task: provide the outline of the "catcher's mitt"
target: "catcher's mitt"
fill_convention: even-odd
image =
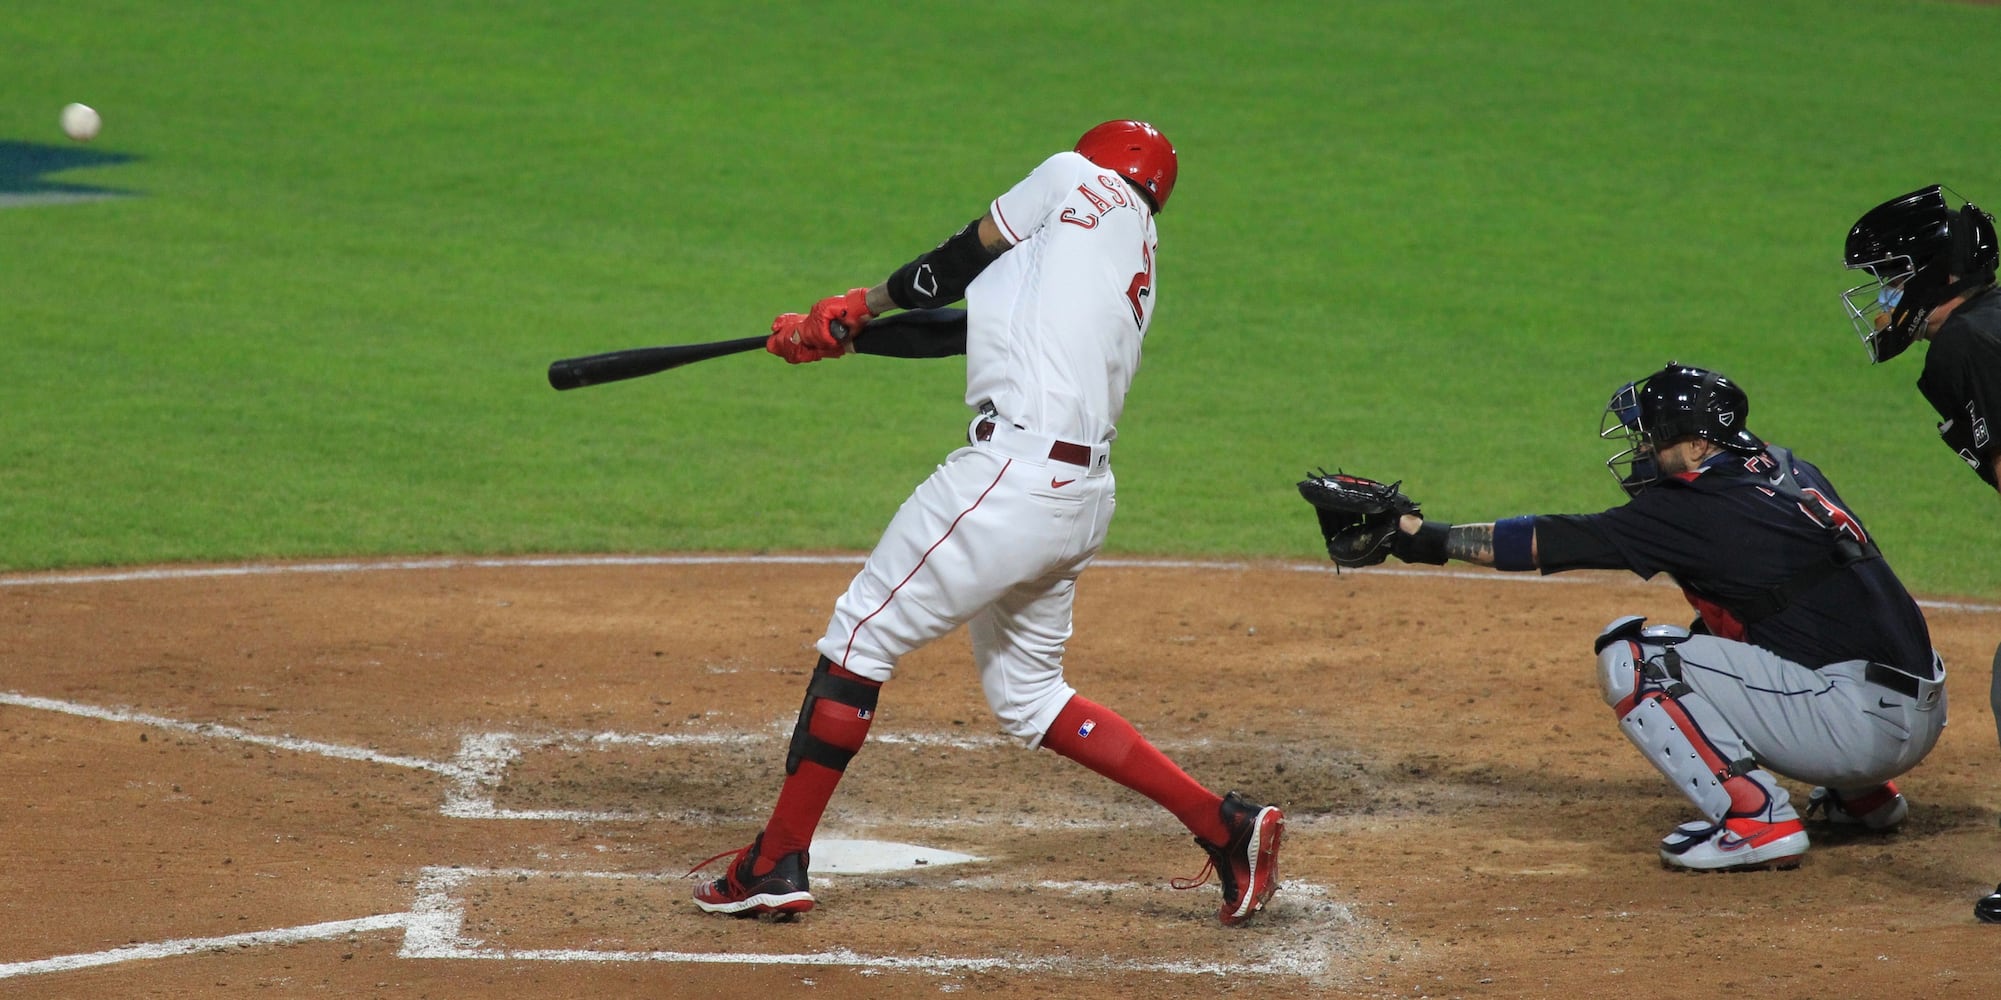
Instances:
[[[1330,475],[1322,468],[1297,484],[1301,495],[1314,506],[1330,558],[1340,567],[1355,568],[1373,566],[1386,560],[1401,517],[1406,514],[1422,516],[1419,504],[1400,492],[1401,481],[1389,484],[1338,472]]]

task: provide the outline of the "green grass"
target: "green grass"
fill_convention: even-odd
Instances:
[[[559,396],[542,381],[550,359],[630,346],[741,337],[822,295],[873,281],[980,212],[989,199],[1097,120],[1134,114],[1159,122],[1182,150],[1182,179],[1162,224],[1161,307],[1116,448],[1123,495],[1112,552],[1313,558],[1319,541],[1290,483],[1315,463],[1403,480],[1433,515],[1462,521],[1617,503],[1596,421],[1612,388],[1673,358],[1727,371],[1752,393],[1755,429],[1822,464],[1916,590],[2001,596],[2001,504],[1936,441],[1912,357],[1872,369],[1840,314],[1840,240],[1853,217],[1887,196],[1939,180],[1982,202],[2001,201],[1984,88],[2001,47],[2001,9],[1918,3],[1268,3],[1238,13],[1207,4],[282,3],[196,6],[27,0],[1,29],[0,139],[62,145],[55,112],[78,99],[105,113],[98,149],[138,159],[56,178],[141,193],[125,200],[0,210],[0,560],[8,568],[384,553],[862,549],[964,429],[961,364],[862,358],[795,369],[759,354]]]

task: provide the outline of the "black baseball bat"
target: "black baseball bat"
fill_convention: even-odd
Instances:
[[[695,344],[638,348],[557,360],[548,367],[548,381],[558,391],[646,376],[696,362],[762,348],[768,340],[768,334],[723,341]]]
[[[754,336],[739,339],[697,344],[638,348],[558,360],[550,365],[547,378],[558,391],[650,375],[699,361],[757,349],[767,344],[768,336]],[[870,336],[865,347],[857,334],[854,347],[859,351],[905,357],[943,357],[966,353],[966,314],[963,309],[935,308],[906,311],[874,321],[862,331]],[[836,340],[849,341],[851,332],[839,321],[831,321],[828,327]]]

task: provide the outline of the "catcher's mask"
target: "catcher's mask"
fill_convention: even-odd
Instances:
[[[1948,206],[1947,189],[1935,184],[1890,200],[1866,212],[1851,228],[1844,250],[1844,266],[1866,272],[1873,280],[1846,290],[1841,296],[1854,328],[1876,364],[1902,354],[1924,328],[1931,311],[1948,300],[1994,282],[1999,248],[1992,216],[1952,194],[1962,205],[1957,211]]]
[[[1156,214],[1162,211],[1175,183],[1178,166],[1177,152],[1165,136],[1151,124],[1134,120],[1112,120],[1093,127],[1079,138],[1074,150],[1097,165],[1118,172],[1146,193]]]
[[[1766,444],[1748,429],[1748,397],[1734,382],[1719,373],[1671,362],[1660,370],[1640,380],[1626,384],[1613,394],[1601,418],[1600,438],[1624,440],[1627,446],[1604,462],[1628,495],[1635,495],[1660,479],[1657,451],[1687,437],[1700,437],[1734,453],[1748,455],[1762,452]]]

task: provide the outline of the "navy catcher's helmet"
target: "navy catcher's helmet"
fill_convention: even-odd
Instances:
[[[1629,494],[1635,494],[1659,478],[1654,456],[1659,449],[1691,436],[1707,440],[1730,452],[1745,455],[1761,453],[1767,445],[1748,429],[1749,397],[1732,380],[1716,372],[1670,362],[1659,371],[1622,387],[1611,399],[1601,420],[1601,438],[1623,438],[1628,446],[1605,463]]]
[[[1994,282],[1998,257],[1995,224],[1990,214],[1967,202],[1952,210],[1941,185],[1932,185],[1887,201],[1864,214],[1851,228],[1844,251],[1845,267],[1866,271],[1874,280],[1843,292],[1843,300],[1855,328],[1876,363],[1883,362],[1903,352],[1912,343],[1935,307],[1965,292]]]

